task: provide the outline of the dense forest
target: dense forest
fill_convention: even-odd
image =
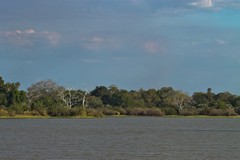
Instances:
[[[143,90],[143,89],[129,91],[121,89],[114,85],[108,87],[102,86],[98,86],[91,91],[83,90],[78,90],[64,87],[51,80],[44,80],[33,84],[25,91],[19,89],[21,83],[5,83],[2,77],[0,75],[0,116],[30,115],[37,116],[91,116],[100,117],[106,115],[131,115],[152,116],[175,115],[180,115],[187,116],[191,115],[230,116],[240,115],[240,96],[234,95],[228,92],[216,93],[218,94],[212,92],[211,88],[209,88],[204,92],[194,92],[191,96],[184,92],[183,91],[175,90],[171,87],[164,87],[158,90],[154,89]]]

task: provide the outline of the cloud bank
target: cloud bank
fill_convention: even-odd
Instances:
[[[14,31],[4,31],[0,32],[0,44],[5,44],[15,46],[24,46],[33,45],[39,43],[44,43],[55,46],[56,45],[60,42],[61,37],[59,33],[55,32],[45,31],[37,31],[34,29],[30,28],[30,29],[23,30],[17,29]]]
[[[206,8],[213,7],[213,1],[211,0],[201,0],[199,1],[188,3],[192,6],[194,6]]]

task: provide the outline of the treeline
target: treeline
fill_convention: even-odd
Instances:
[[[206,92],[194,92],[191,96],[184,92],[177,90],[175,90],[171,87],[164,87],[157,90],[156,89],[142,90],[144,89],[127,91],[127,90],[120,89],[116,86],[112,85],[108,87],[102,86],[97,86],[93,91],[71,89],[59,85],[55,82],[51,80],[45,80],[33,84],[25,91],[19,90],[20,83],[5,83],[2,77],[0,77],[0,116],[30,115],[39,116],[95,116],[97,117],[107,115],[133,115],[152,116],[175,115],[182,115],[186,116],[193,115],[228,116],[240,115],[240,96],[234,95],[228,92],[216,93],[218,94],[212,92],[211,88],[208,88]]]

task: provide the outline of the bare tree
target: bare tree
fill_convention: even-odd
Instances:
[[[80,105],[81,102],[82,107],[86,108],[86,96],[88,92],[86,91],[82,93],[83,92],[79,90],[75,90],[71,88],[64,89],[66,88],[63,87],[59,88],[58,93],[58,94],[60,98],[64,103],[67,107],[72,108],[74,106]]]
[[[46,80],[40,81],[31,85],[27,90],[27,96],[29,103],[30,103],[35,100],[44,95],[48,95],[53,94],[57,92],[60,86],[55,82],[54,81],[49,79],[50,80]]]
[[[181,91],[177,90],[169,90],[171,91],[167,92],[167,94],[164,99],[166,104],[174,106],[178,109],[179,114],[181,114],[183,109],[183,107],[188,105],[191,99],[187,94]]]
[[[44,80],[42,81],[41,81],[31,85],[32,86],[27,89],[28,90],[27,95],[29,103],[30,104],[35,100],[41,97],[42,96],[50,96],[52,97],[59,102],[64,103],[68,108],[72,108],[74,106],[78,106],[82,105],[82,107],[86,108],[86,97],[88,93],[87,90],[84,92],[80,90],[76,90],[71,88],[66,88],[57,84],[57,83],[51,80]]]

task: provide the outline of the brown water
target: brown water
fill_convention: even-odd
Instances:
[[[0,160],[209,160],[236,160],[240,159],[240,119],[210,118],[170,118],[148,117],[128,117],[124,118],[80,119],[0,119]]]

